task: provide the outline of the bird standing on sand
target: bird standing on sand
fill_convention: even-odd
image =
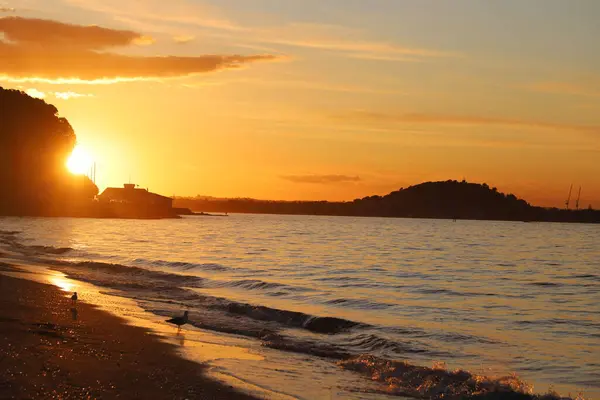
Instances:
[[[180,330],[182,325],[184,325],[188,323],[188,311],[185,311],[183,316],[181,317],[175,317],[165,321],[168,323],[174,324],[178,326],[178,330]]]
[[[78,298],[77,293],[78,292],[74,292],[72,296],[71,297],[72,303],[75,304]]]

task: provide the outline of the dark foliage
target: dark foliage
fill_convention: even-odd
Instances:
[[[371,196],[349,202],[301,201],[266,201],[250,199],[182,198],[175,199],[175,206],[189,208],[195,211],[283,214],[358,216],[385,217],[400,217],[458,219],[504,220],[521,221],[600,222],[600,212],[591,209],[572,211],[535,207],[511,194],[503,194],[485,184],[479,184],[451,180],[436,182],[427,182],[396,191],[384,196]]]
[[[59,215],[74,204],[93,198],[98,192],[97,187],[86,177],[72,175],[66,170],[65,163],[75,144],[76,136],[69,122],[64,118],[59,117],[57,109],[52,105],[46,103],[42,100],[33,98],[20,91],[14,90],[7,90],[0,88],[0,213],[14,215]]]

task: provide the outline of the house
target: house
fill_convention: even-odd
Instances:
[[[167,216],[173,214],[173,199],[165,196],[150,192],[146,189],[136,188],[136,184],[124,184],[124,188],[107,188],[97,197],[101,203],[110,204],[116,211],[120,210],[129,214],[138,214],[141,216]]]

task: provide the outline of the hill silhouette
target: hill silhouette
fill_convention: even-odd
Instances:
[[[19,90],[8,90],[0,88],[0,215],[64,215],[80,204],[91,201],[98,192],[96,185],[84,176],[76,176],[68,172],[65,163],[76,143],[76,136],[69,122],[64,118],[58,116],[58,110],[53,106],[40,99],[33,98]]]
[[[220,199],[208,197],[186,198],[176,198],[175,203],[177,207],[185,207],[195,211],[210,212],[315,215],[422,218],[524,221],[587,222],[600,222],[600,212],[593,210],[569,210],[551,209],[533,206],[512,194],[504,194],[486,184],[471,183],[464,181],[449,180],[436,182],[427,182],[401,189],[382,196],[371,196],[347,202],[305,201],[277,201],[246,199]]]

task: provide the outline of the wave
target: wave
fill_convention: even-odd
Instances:
[[[100,286],[116,288],[129,287],[154,290],[158,287],[163,286],[167,288],[179,288],[173,285],[191,287],[202,287],[204,279],[200,277],[187,275],[175,274],[165,272],[149,270],[142,268],[109,263],[89,261],[80,261],[74,262],[58,260],[52,260],[53,269],[58,270],[73,278],[93,283]]]
[[[367,352],[375,353],[389,357],[401,357],[407,354],[417,354],[428,353],[439,356],[449,356],[445,354],[433,353],[428,349],[412,340],[402,343],[393,340],[368,331],[356,330],[349,330],[339,331],[340,327],[347,327],[349,321],[316,316],[300,317],[300,313],[280,310],[277,318],[273,318],[274,309],[269,309],[257,319],[252,317],[241,322],[239,316],[220,312],[220,306],[219,309],[190,310],[190,324],[198,328],[213,331],[245,336],[261,340],[263,346],[285,351],[337,360],[346,359]],[[319,335],[295,335],[290,336],[282,333],[282,327],[293,327],[301,329],[306,329]],[[148,307],[143,307],[149,311],[160,316],[170,317],[178,309],[159,309]],[[292,314],[296,314],[296,320],[292,321],[286,320]],[[333,329],[337,334],[322,335],[325,331],[330,333]],[[230,305],[230,309],[241,305]],[[248,314],[239,314],[243,317],[248,317]],[[168,299],[164,303],[172,303]]]
[[[190,271],[198,270],[219,271],[225,271],[230,270],[230,268],[220,264],[214,263],[196,263],[177,261],[155,260],[150,260],[141,258],[137,258],[131,263],[134,265],[140,265],[156,267],[165,267],[170,268],[176,270],[189,272]]]
[[[346,335],[337,341],[342,349],[326,350],[339,355],[349,351],[354,353],[371,351],[389,355],[399,355],[405,353],[435,353],[423,347],[416,347],[413,339],[411,346],[373,334],[365,333],[366,328],[386,334],[407,336],[415,338],[436,337],[441,340],[478,343],[491,343],[487,339],[464,335],[454,335],[404,328],[404,329],[377,327],[364,323],[341,318],[317,316],[295,311],[233,301],[225,298],[200,294],[183,288],[154,283],[145,289],[152,289],[143,296],[151,301],[159,301],[167,303],[184,305],[199,310],[203,313],[210,311],[212,321],[194,325],[200,328],[261,338],[260,331],[276,332],[283,328],[292,328],[305,330],[314,333],[332,336],[354,332],[352,337]],[[134,285],[129,278],[142,274],[145,282],[150,278],[160,281],[164,280],[173,283],[177,282],[180,286],[200,288],[215,286],[210,280],[195,277],[176,275],[135,268],[125,275],[128,288],[143,289],[142,285]],[[278,348],[317,355],[325,352],[321,349],[315,352],[320,345],[314,344],[305,348],[301,345],[276,341]],[[90,266],[110,271],[121,268],[117,265],[109,265],[98,263],[78,263],[79,266]],[[111,274],[112,283],[93,281],[102,286],[111,286],[118,289],[124,286]],[[261,280],[229,283],[234,286],[245,285],[265,287]],[[140,299],[139,290],[129,295]],[[63,273],[72,274],[72,270],[62,268]],[[75,278],[89,281],[84,274]],[[243,323],[239,318],[244,318]]]
[[[565,400],[554,392],[544,395],[534,395],[532,387],[515,375],[499,377],[490,377],[476,374],[463,370],[448,371],[443,364],[430,368],[412,365],[406,362],[388,360],[369,355],[361,355],[356,357],[340,361],[338,365],[347,370],[358,372],[384,384],[388,387],[387,394],[422,399],[439,399],[450,400],[467,399],[496,400],[504,399],[527,400]]]
[[[0,243],[10,246],[11,250],[16,251],[25,256],[54,255],[62,255],[75,250],[70,247],[60,247],[41,245],[27,245],[20,243],[16,236],[21,233],[17,231],[0,231]]]
[[[335,334],[347,331],[353,328],[364,328],[370,325],[335,317],[322,317],[310,315],[305,313],[279,309],[262,306],[255,306],[248,304],[231,302],[226,309],[230,313],[241,315],[257,320],[273,321],[289,327],[298,328],[302,328],[312,332],[324,334]]]
[[[264,281],[257,279],[243,279],[241,280],[211,280],[207,282],[206,287],[209,288],[235,288],[254,291],[254,290],[265,291],[267,295],[273,295],[273,292],[268,291],[276,290],[277,296],[280,296],[292,293],[311,292],[315,290],[307,287],[295,286],[281,283]]]
[[[301,290],[304,288],[293,288],[287,285],[273,282],[268,282],[256,279],[242,279],[244,280],[232,281],[213,281],[210,286],[213,287],[221,287],[242,288],[248,290],[263,290],[278,289],[285,288],[289,290]]]
[[[70,252],[74,250],[73,248],[68,247],[64,247],[44,246],[37,245],[33,246],[28,246],[28,248],[36,252],[43,254],[61,255]]]
[[[375,310],[388,309],[386,308],[394,307],[394,305],[385,303],[375,302],[363,299],[355,299],[338,298],[325,301],[324,304],[335,306],[344,306],[344,307],[360,309]]]
[[[214,281],[196,276],[172,273],[116,264],[86,261],[74,262],[53,260],[54,268],[66,274],[72,278],[89,282],[99,286],[125,291],[119,295],[142,300],[181,305],[211,313],[214,323],[206,323],[200,327],[214,330],[247,335],[239,325],[247,325],[250,329],[251,336],[256,337],[258,332],[266,329],[275,332],[283,328],[291,328],[300,329],[319,334],[334,335],[356,331],[359,335],[340,343],[344,348],[353,349],[357,352],[376,351],[382,354],[421,353],[427,351],[421,348],[407,347],[403,344],[377,336],[365,336],[364,330],[370,328],[380,330],[384,333],[413,337],[436,337],[436,332],[417,331],[413,329],[396,329],[380,328],[361,322],[335,317],[312,315],[300,312],[234,301],[221,297],[208,295],[196,290],[221,286],[263,290],[276,289],[274,293],[291,289],[285,285],[257,280],[225,281]],[[346,305],[353,302],[360,302],[355,306],[370,307],[379,307],[383,305],[348,299],[337,299],[330,302]],[[454,337],[443,336],[442,340],[447,340],[483,343],[486,339],[466,336]],[[239,317],[245,318],[244,322],[240,323]],[[337,354],[343,352],[336,349]]]
[[[267,334],[261,338],[263,345],[267,347],[279,350],[297,353],[313,355],[313,356],[337,360],[342,360],[351,357],[350,353],[339,346],[327,343],[307,340],[302,340],[297,338],[291,339],[278,334]]]
[[[470,335],[465,333],[451,332],[441,329],[437,330],[433,329],[425,330],[420,328],[392,327],[378,327],[377,330],[382,332],[385,335],[392,335],[417,339],[433,339],[437,341],[444,342],[469,343],[480,344],[491,344],[495,345],[500,344],[505,345],[509,345],[509,343],[491,339],[482,336]],[[453,356],[442,352],[428,349],[428,353],[440,356]],[[458,355],[454,354],[455,358]]]
[[[199,288],[214,287],[214,282],[197,276],[177,274],[124,265],[89,261],[73,262],[58,260],[52,260],[53,268],[62,272],[72,278],[89,282],[99,286],[115,289],[137,289],[131,292],[125,292],[121,294],[128,297],[143,298],[149,300],[168,300],[205,309],[223,311],[236,316],[241,316],[251,320],[270,322],[286,327],[303,329],[316,333],[331,335],[347,331],[353,328],[364,328],[370,325],[335,317],[320,317],[299,312],[237,302],[214,296],[199,294],[186,288]],[[229,285],[248,285],[256,287],[270,286],[264,282],[256,280],[241,281],[225,282]],[[279,287],[279,283],[272,286]]]
[[[391,340],[372,333],[361,333],[351,337],[345,342],[345,346],[353,350],[354,353],[366,353],[391,354],[396,355],[425,353],[429,351],[423,347],[416,347],[413,341],[410,345],[407,343],[400,343],[394,340]]]

